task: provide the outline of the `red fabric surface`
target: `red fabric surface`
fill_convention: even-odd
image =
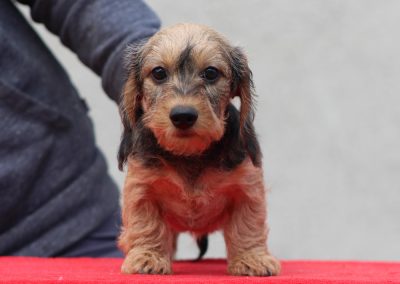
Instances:
[[[400,263],[380,262],[338,262],[316,261],[282,261],[283,269],[281,276],[275,277],[234,277],[226,274],[226,262],[222,260],[205,260],[197,263],[191,262],[177,262],[173,263],[174,275],[163,276],[155,275],[124,275],[119,272],[122,259],[57,258],[0,257],[0,283],[109,283],[232,283],[334,283],[400,283]]]

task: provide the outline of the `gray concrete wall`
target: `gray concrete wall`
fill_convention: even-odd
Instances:
[[[278,257],[288,259],[357,259],[400,260],[400,254],[400,16],[400,1],[337,0],[315,1],[263,0],[234,1],[224,0],[180,1],[148,0],[149,4],[158,12],[165,25],[188,21],[210,25],[224,34],[234,43],[245,48],[249,56],[258,94],[256,124],[264,154],[265,179],[269,189],[270,248]],[[121,186],[124,174],[118,172],[115,156],[120,134],[120,124],[116,106],[104,95],[98,78],[81,63],[40,25],[36,25],[39,32],[65,67],[83,97],[88,100],[95,125],[98,144],[108,159],[110,172]],[[182,258],[193,257],[197,254],[194,242],[186,235],[180,239],[178,257]],[[208,257],[224,257],[225,251],[222,236],[217,233],[212,236]]]

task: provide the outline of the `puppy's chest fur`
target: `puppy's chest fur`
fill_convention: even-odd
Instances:
[[[219,228],[226,219],[234,202],[238,199],[244,197],[257,187],[262,181],[262,176],[261,169],[254,166],[248,157],[243,162],[232,170],[224,170],[213,168],[207,168],[200,172],[194,180],[190,179],[170,164],[166,164],[156,170],[149,171],[148,168],[140,166],[132,169],[137,179],[142,179],[148,186],[146,195],[157,203],[164,219],[175,231],[190,231],[196,233],[201,234],[213,231]]]
[[[261,157],[258,142],[251,124],[242,138],[239,133],[239,116],[237,110],[232,106],[228,106],[225,133],[221,140],[215,143],[201,155],[194,157],[185,157],[175,156],[163,150],[158,144],[153,134],[140,123],[134,131],[132,136],[131,157],[129,163],[129,174],[136,181],[134,183],[146,184],[148,188],[146,194],[157,203],[165,220],[177,231],[190,231],[199,233],[206,233],[217,229],[224,221],[229,212],[234,201],[244,195],[250,194],[253,189],[262,183],[262,172],[260,162]]]

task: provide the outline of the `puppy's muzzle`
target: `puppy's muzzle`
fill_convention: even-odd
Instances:
[[[171,111],[169,117],[175,127],[183,130],[188,129],[194,125],[197,120],[198,116],[198,113],[196,109],[192,107],[188,106],[176,106],[171,109]]]

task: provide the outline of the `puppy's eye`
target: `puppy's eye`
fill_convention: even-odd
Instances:
[[[208,67],[203,71],[202,76],[202,78],[209,82],[214,82],[219,76],[219,71],[214,67]]]
[[[152,71],[152,75],[155,80],[159,82],[160,82],[164,81],[167,77],[167,73],[165,69],[162,67],[155,67]]]

